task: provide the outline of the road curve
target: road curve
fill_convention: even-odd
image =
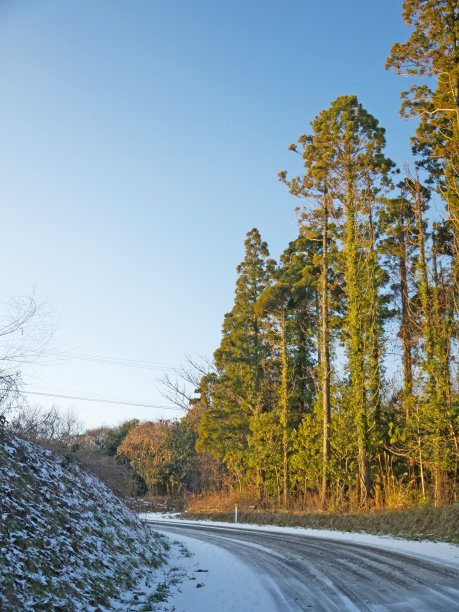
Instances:
[[[395,610],[400,611],[459,611],[459,571],[437,563],[387,550],[347,542],[343,542],[301,535],[202,525],[148,521],[154,528],[171,535],[179,534],[205,541],[229,551],[256,572],[274,600],[278,610],[371,611]]]

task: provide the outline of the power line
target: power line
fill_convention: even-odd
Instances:
[[[177,367],[167,363],[155,363],[138,360],[119,358],[81,353],[68,353],[56,351],[47,354],[50,356],[60,359],[78,360],[109,365],[113,365],[143,369],[177,371]]]
[[[135,401],[129,402],[128,401],[112,400],[104,398],[94,398],[78,396],[59,394],[49,393],[34,391],[23,391],[24,394],[43,396],[48,397],[70,399],[74,400],[94,402],[112,404],[132,406],[157,409],[172,410],[184,410],[181,408],[170,406],[158,405],[143,403]]]
[[[79,353],[68,353],[55,351],[47,354],[61,359],[78,360],[124,366],[150,369],[173,370],[178,369],[173,364],[163,363],[159,362],[155,363],[138,360],[120,358]]]

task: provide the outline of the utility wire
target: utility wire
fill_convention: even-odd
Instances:
[[[184,410],[181,408],[170,406],[158,405],[143,403],[135,401],[129,402],[128,401],[112,400],[104,398],[94,398],[78,396],[59,394],[49,393],[34,391],[28,391],[26,389],[23,393],[31,395],[35,395],[48,397],[69,399],[93,402],[112,404],[151,408],[169,410]]]
[[[177,371],[177,367],[175,367],[171,364],[163,363],[153,363],[144,361],[93,355],[81,353],[73,353],[57,352],[58,351],[48,353],[49,356],[61,359],[77,360],[110,365],[113,365],[143,369]]]

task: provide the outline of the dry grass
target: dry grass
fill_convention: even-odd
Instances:
[[[198,513],[223,513],[234,512],[235,503],[240,508],[248,511],[256,509],[261,509],[261,504],[257,504],[256,499],[248,492],[232,489],[224,493],[219,491],[211,492],[201,495],[188,496],[186,507],[187,512]],[[267,509],[266,504],[263,504],[263,509]]]
[[[251,500],[236,494],[221,496],[214,494],[203,497],[190,499],[185,516],[191,518],[233,522],[234,518],[234,505],[238,503],[238,518],[240,522],[286,526],[298,526],[310,528],[330,529],[392,535],[412,539],[425,539],[448,542],[459,544],[459,503],[438,508],[426,507],[408,510],[381,510],[369,512],[362,511],[358,513],[336,513],[275,510],[259,507]]]

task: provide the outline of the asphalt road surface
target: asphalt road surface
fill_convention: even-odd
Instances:
[[[386,610],[409,611],[459,611],[459,571],[437,563],[378,548],[299,535],[232,528],[158,522],[151,521],[154,528],[171,535],[180,534],[208,542],[227,550],[256,572],[280,611],[299,610],[316,610],[335,611],[362,610],[381,611]]]

